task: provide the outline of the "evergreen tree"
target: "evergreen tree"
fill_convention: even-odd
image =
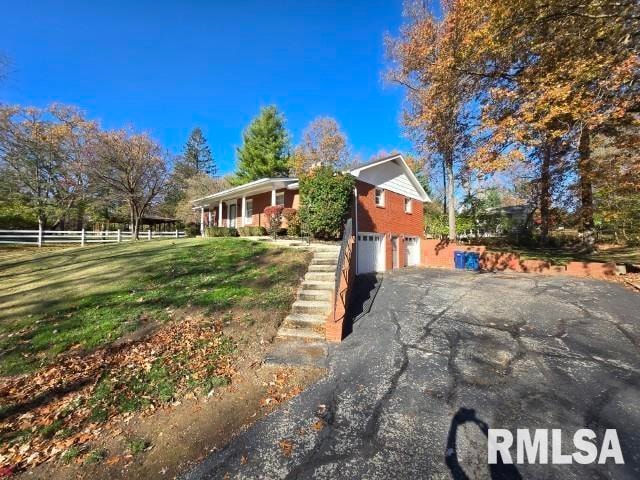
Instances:
[[[188,166],[192,168],[197,172],[205,173],[211,176],[215,176],[217,169],[216,164],[206,140],[200,128],[194,128],[189,137],[185,146],[183,157],[183,162]]]
[[[257,117],[253,119],[243,134],[243,145],[237,149],[238,163],[238,170],[233,182],[238,185],[252,181],[260,178],[287,175],[289,171],[290,137],[285,128],[285,119],[275,106],[268,106],[263,108]]]

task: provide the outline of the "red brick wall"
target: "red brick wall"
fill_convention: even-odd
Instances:
[[[404,236],[412,236],[423,237],[423,203],[418,200],[412,199],[412,213],[405,212],[404,196],[388,190],[384,191],[384,206],[375,206],[375,186],[357,179],[356,186],[358,194],[357,217],[357,229],[361,232],[385,233],[386,269],[390,271],[393,267],[393,251],[391,237],[398,236],[398,267],[406,266],[405,242]]]
[[[493,252],[487,251],[485,246],[471,246],[461,245],[446,240],[430,239],[422,239],[422,266],[429,267],[438,267],[455,268],[453,255],[456,250],[480,252],[480,269],[484,271],[512,271],[526,273],[534,273],[554,275],[567,275],[579,277],[587,277],[601,279],[606,279],[616,274],[616,267],[615,263],[589,262],[569,262],[566,266],[560,265],[553,265],[543,260],[523,259],[515,252]]]
[[[266,219],[263,212],[266,207],[271,205],[271,192],[266,192],[249,197],[253,200],[252,210],[253,208],[252,218],[252,222],[251,226],[262,226],[266,227]]]
[[[405,213],[404,208],[404,196],[391,191],[385,190],[384,207],[375,206],[375,186],[361,181],[357,179],[356,184],[358,195],[357,213],[358,217],[358,231],[364,232],[387,233],[402,235],[423,236],[423,203],[418,200],[412,199],[412,213]]]
[[[262,226],[267,227],[267,219],[263,212],[265,208],[271,205],[272,193],[270,191],[252,196],[248,196],[247,199],[252,199],[253,201],[252,226]],[[275,192],[280,192],[284,191],[285,195],[285,207],[290,208],[297,208],[296,205],[298,194],[298,192],[286,189],[280,189]],[[238,215],[238,226],[242,226],[241,219],[241,210],[239,210]],[[241,199],[239,202],[239,208],[241,209]]]
[[[465,251],[474,251],[483,254],[485,250],[485,246],[469,246],[456,244],[447,240],[431,239],[423,239],[421,241],[421,262],[422,266],[431,267],[439,267],[454,268],[454,251],[458,250]]]
[[[340,276],[340,280],[337,294],[335,298],[334,307],[327,317],[325,324],[325,337],[327,341],[338,342],[343,339],[345,332],[345,323],[346,313],[354,284],[355,274],[355,257],[354,253],[355,241],[352,236],[344,253],[343,267]]]

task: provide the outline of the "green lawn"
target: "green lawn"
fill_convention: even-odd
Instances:
[[[188,239],[91,246],[42,252],[6,255],[0,250],[0,376],[26,372],[53,361],[58,354],[71,350],[91,350],[112,342],[126,333],[137,329],[142,322],[156,321],[163,322],[173,317],[176,310],[193,308],[212,313],[238,308],[281,309],[291,302],[297,281],[307,262],[304,252],[275,248],[259,242],[228,238],[224,239]]]
[[[603,262],[625,263],[640,264],[640,248],[636,247],[615,247],[601,250],[588,254],[578,252],[564,249],[550,248],[533,248],[511,247],[507,250],[520,254],[522,259],[535,259],[544,260],[556,265],[565,265],[572,261]],[[490,248],[490,250],[500,251],[502,248]]]

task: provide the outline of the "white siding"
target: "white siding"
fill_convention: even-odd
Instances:
[[[352,172],[356,177],[365,182],[390,191],[421,201],[422,200],[420,195],[407,176],[403,168],[394,162],[390,161],[360,171],[356,170]]]

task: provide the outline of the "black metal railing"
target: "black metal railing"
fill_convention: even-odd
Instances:
[[[352,220],[350,217],[345,223],[338,259],[335,275],[333,310],[334,322],[335,320],[335,309],[339,293],[340,280],[346,256],[348,252],[350,239],[353,233],[352,228]]]

